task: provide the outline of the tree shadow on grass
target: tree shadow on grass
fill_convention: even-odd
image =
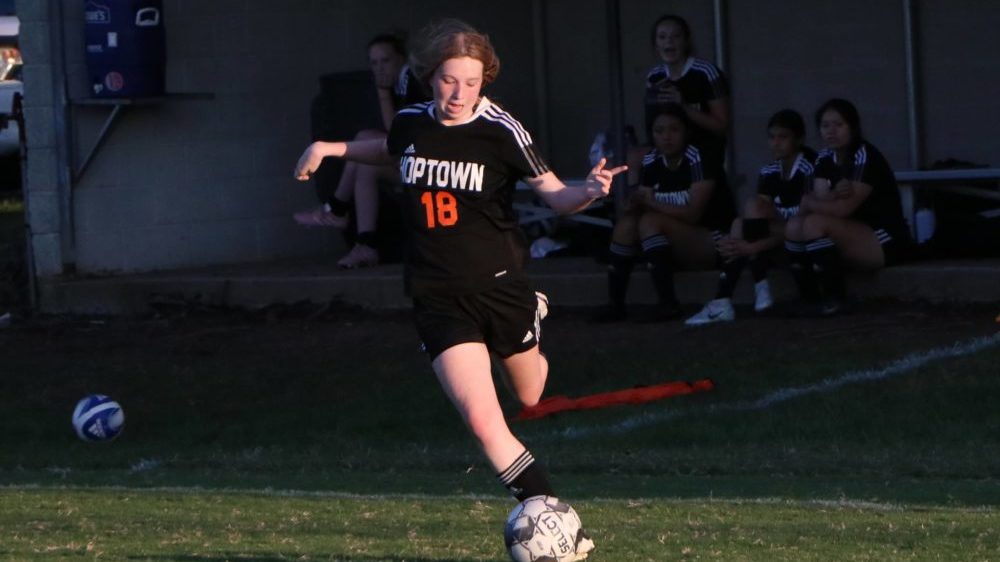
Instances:
[[[284,555],[273,553],[247,554],[235,552],[227,552],[202,555],[170,555],[166,554],[146,555],[135,555],[127,557],[128,560],[133,560],[189,562],[287,562],[298,558],[295,554]],[[311,559],[335,562],[479,562],[471,559],[447,558],[431,558],[400,556],[380,556],[354,555],[346,556],[327,554],[310,555]]]

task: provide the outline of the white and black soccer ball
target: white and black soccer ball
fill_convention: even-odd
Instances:
[[[119,435],[124,425],[124,414],[121,405],[103,394],[91,394],[80,400],[75,407],[72,418],[73,426],[77,434],[82,440],[94,442],[101,441],[110,441]]]
[[[504,528],[505,543],[511,558],[515,562],[564,562],[574,560],[576,556],[576,545],[581,526],[580,518],[572,507],[555,497],[540,495],[530,497],[521,502],[510,512]]]

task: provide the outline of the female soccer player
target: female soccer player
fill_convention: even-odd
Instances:
[[[599,321],[618,321],[626,318],[625,298],[630,276],[635,262],[639,257],[648,264],[659,299],[659,307],[652,320],[666,320],[678,317],[680,312],[674,289],[673,274],[676,266],[693,269],[713,268],[717,258],[714,242],[722,237],[721,231],[729,228],[736,212],[729,190],[716,182],[712,167],[706,167],[698,148],[690,144],[693,126],[683,108],[675,103],[663,106],[652,122],[652,135],[655,147],[643,160],[640,187],[631,197],[626,211],[615,225],[612,235],[608,281],[610,306],[597,317]]]
[[[377,224],[379,199],[378,180],[395,178],[396,171],[391,166],[377,166],[355,162],[347,162],[333,195],[319,207],[293,214],[296,222],[305,226],[324,226],[345,229],[348,225],[352,199],[357,229],[356,244],[337,262],[339,266],[349,269],[377,265],[379,261],[377,246]],[[375,36],[368,44],[369,64],[373,75],[384,129],[366,129],[358,133],[354,140],[384,139],[397,110],[405,106],[429,99],[416,82],[406,61],[406,48],[402,39],[391,33]]]
[[[645,128],[648,139],[652,140],[651,129],[655,117],[666,104],[679,104],[693,124],[690,142],[700,150],[704,166],[713,168],[718,184],[726,180],[721,173],[725,155],[726,138],[730,122],[730,95],[728,82],[722,71],[709,61],[692,56],[693,47],[691,30],[686,20],[678,15],[663,15],[653,23],[651,34],[651,43],[659,62],[648,71],[645,83]],[[635,161],[630,163],[637,164],[643,153],[632,151]],[[632,169],[633,177],[640,169],[635,165]]]
[[[801,115],[794,110],[784,109],[774,114],[769,120],[767,126],[768,143],[775,160],[760,169],[757,194],[746,203],[743,216],[734,220],[729,235],[718,242],[718,251],[723,260],[716,297],[699,312],[686,321],[687,326],[735,320],[735,312],[731,298],[743,270],[749,264],[753,275],[755,299],[754,308],[758,313],[774,305],[767,277],[772,251],[782,246],[786,221],[797,214],[801,197],[812,188],[815,151],[805,145],[805,124]]]
[[[511,203],[517,181],[522,178],[555,210],[570,214],[607,195],[613,178],[626,167],[606,169],[604,160],[593,168],[583,187],[567,187],[548,167],[536,151],[530,135],[514,117],[482,94],[482,89],[496,79],[500,63],[487,36],[458,20],[446,20],[428,29],[426,43],[413,57],[415,75],[430,86],[434,100],[402,109],[394,119],[387,139],[333,143],[315,142],[307,148],[296,166],[295,177],[306,180],[327,156],[372,163],[397,162],[407,197],[411,247],[406,272],[407,284],[414,303],[415,323],[441,385],[476,439],[501,482],[519,501],[534,495],[553,495],[547,476],[524,445],[510,432],[500,407],[491,374],[490,351],[501,358],[516,398],[526,405],[536,405],[543,391],[549,365],[538,349],[539,320],[544,313],[523,269],[526,250]],[[576,549],[581,560],[594,545],[582,535]]]
[[[804,300],[818,304],[814,313],[825,316],[837,314],[843,308],[846,291],[843,263],[858,270],[871,271],[901,261],[911,246],[909,232],[902,211],[899,192],[892,169],[883,154],[863,137],[859,112],[850,101],[835,98],[823,103],[815,114],[816,124],[826,148],[817,157],[813,192],[803,195],[798,215],[789,220],[786,230],[786,248]]]

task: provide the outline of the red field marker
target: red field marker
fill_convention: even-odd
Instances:
[[[572,398],[562,395],[552,397],[541,401],[535,406],[523,408],[513,420],[520,421],[536,419],[560,412],[574,410],[595,409],[613,406],[645,403],[671,397],[709,391],[714,389],[714,382],[710,379],[703,379],[692,382],[680,381],[620,390],[590,395],[577,398]]]

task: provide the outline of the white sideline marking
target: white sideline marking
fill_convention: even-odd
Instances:
[[[965,342],[957,342],[950,346],[935,348],[925,352],[907,355],[883,368],[849,372],[836,378],[828,378],[816,384],[778,389],[756,400],[712,405],[700,412],[680,412],[673,410],[657,413],[646,413],[633,416],[615,424],[600,426],[571,427],[545,435],[551,437],[576,439],[587,438],[599,435],[619,435],[638,428],[646,427],[688,415],[714,414],[763,410],[779,403],[809,395],[829,392],[851,384],[881,380],[908,373],[935,360],[967,356],[1000,344],[1000,332],[990,336],[978,337]]]
[[[0,492],[62,491],[149,494],[217,495],[244,495],[269,498],[367,500],[380,501],[422,501],[426,502],[459,500],[515,502],[509,495],[477,494],[453,494],[437,495],[418,493],[380,494],[364,494],[336,491],[259,488],[212,488],[197,486],[170,486],[148,487],[122,486],[55,486],[31,484],[0,485]],[[614,504],[618,503],[633,504],[652,503],[678,505],[709,504],[732,505],[772,505],[792,507],[811,507],[853,509],[890,512],[910,510],[918,508],[943,512],[992,513],[996,511],[994,506],[953,506],[930,504],[907,504],[861,500],[841,499],[834,500],[814,499],[798,500],[779,497],[746,498],[736,497],[732,498],[708,496],[704,497],[594,497],[573,501],[578,503]]]

